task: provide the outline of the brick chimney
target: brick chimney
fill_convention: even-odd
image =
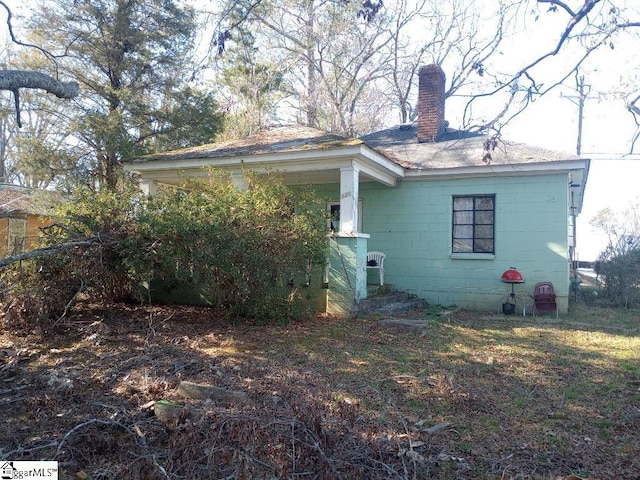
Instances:
[[[441,67],[435,64],[431,64],[420,68],[418,73],[419,77],[418,98],[418,105],[417,109],[418,117],[417,138],[419,143],[430,142],[436,142],[444,132],[445,128],[444,100],[445,94],[445,75]]]

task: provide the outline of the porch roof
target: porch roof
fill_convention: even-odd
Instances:
[[[398,179],[404,178],[404,168],[358,139],[348,138],[307,127],[296,126],[281,128],[256,134],[242,139],[205,145],[149,155],[134,160],[125,166],[125,170],[139,172],[144,178],[167,184],[177,184],[185,177],[194,177],[206,175],[204,167],[211,166],[232,171],[244,168],[258,172],[272,171],[281,174],[286,184],[336,183],[340,181],[340,169],[345,168],[358,168],[361,181],[376,181],[389,186],[396,186]]]

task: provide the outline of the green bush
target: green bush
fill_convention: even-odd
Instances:
[[[87,187],[78,188],[59,207],[53,218],[53,224],[43,230],[42,247],[54,247],[73,242],[85,242],[85,245],[62,249],[57,254],[38,257],[4,267],[0,272],[0,299],[6,309],[19,310],[24,317],[34,320],[47,320],[61,318],[81,294],[97,302],[107,303],[131,298],[137,293],[140,279],[132,275],[127,267],[124,255],[133,249],[127,244],[137,241],[136,206],[142,201],[138,188],[130,181],[122,183],[123,187],[117,192],[106,190],[95,191]]]
[[[602,258],[597,263],[596,270],[603,284],[602,295],[615,305],[630,308],[640,303],[640,248],[636,248],[619,254],[610,256],[606,259]]]
[[[22,262],[0,271],[5,305],[30,305],[27,315],[39,318],[60,318],[80,292],[91,301],[105,303],[127,299],[148,300],[166,300],[173,290],[190,291],[199,302],[224,309],[231,317],[250,317],[262,320],[286,319],[304,314],[305,299],[300,287],[291,281],[297,272],[305,272],[324,264],[326,252],[326,212],[323,203],[307,190],[286,188],[274,175],[246,175],[248,189],[238,190],[227,175],[212,171],[205,181],[188,181],[180,188],[166,188],[150,199],[143,197],[133,182],[122,182],[120,191],[95,191],[84,188],[76,191],[58,214],[55,225],[47,229],[46,243],[52,245],[92,238],[92,245],[67,249],[58,254]]]
[[[240,191],[224,174],[211,172],[207,181],[191,181],[185,184],[183,189],[165,189],[153,198],[139,220],[141,237],[154,241],[153,247],[136,256],[133,251],[128,259],[136,259],[131,268],[138,270],[149,268],[149,276],[167,288],[196,288],[204,302],[225,308],[230,315],[266,319],[286,317],[299,310],[300,292],[292,289],[289,280],[292,275],[312,265],[323,264],[326,253],[326,213],[322,203],[311,193],[286,187],[273,175],[262,176],[247,174],[248,189]]]

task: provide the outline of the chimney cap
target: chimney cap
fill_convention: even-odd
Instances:
[[[421,75],[436,73],[441,74],[444,78],[445,74],[441,66],[437,64],[431,64],[420,67],[418,74]]]

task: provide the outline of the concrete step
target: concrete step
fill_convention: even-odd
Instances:
[[[393,292],[386,294],[378,295],[370,297],[361,301],[359,305],[359,311],[361,314],[374,313],[378,313],[382,315],[389,316],[398,313],[421,308],[426,308],[427,302],[405,292]]]
[[[375,312],[387,316],[392,316],[400,313],[419,309],[423,309],[427,306],[427,302],[421,299],[414,300],[409,300],[401,302],[394,302],[384,306]]]

